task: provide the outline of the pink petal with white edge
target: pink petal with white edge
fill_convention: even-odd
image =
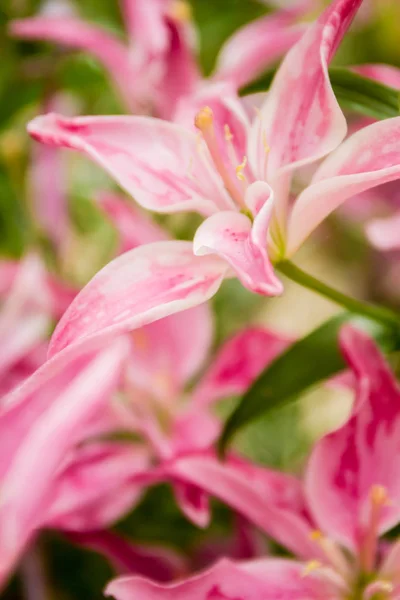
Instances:
[[[163,585],[138,577],[126,577],[114,580],[106,587],[105,594],[112,596],[117,600],[162,600],[238,600],[323,600],[338,600],[339,596],[333,586],[312,575],[303,577],[304,566],[294,561],[274,559],[243,562],[234,562],[224,558],[210,569],[186,579],[170,585]]]
[[[57,472],[69,451],[78,440],[82,429],[93,416],[108,400],[119,381],[121,369],[127,357],[129,347],[124,338],[116,341],[103,352],[94,355],[70,355],[70,363],[62,357],[56,371],[50,360],[41,370],[41,378],[36,373],[12,395],[5,407],[5,414],[9,416],[29,402],[30,415],[34,416],[24,436],[20,438],[18,430],[8,430],[13,421],[4,417],[4,408],[1,415],[0,426],[3,432],[0,438],[3,445],[4,433],[15,434],[20,442],[11,454],[6,454],[9,464],[1,483],[2,494],[0,500],[0,586],[4,581],[35,529],[42,524]],[[60,388],[55,385],[60,375],[70,376]],[[35,472],[35,486],[31,485],[31,474]],[[44,389],[37,384],[44,382]],[[44,406],[43,395],[48,405]]]
[[[315,23],[310,26],[299,42],[295,44],[286,56],[275,77],[260,115],[253,127],[249,149],[249,159],[257,178],[263,180],[270,180],[284,169],[291,169],[319,159],[334,149],[345,137],[347,129],[346,122],[332,89],[329,79],[327,68],[360,5],[363,0],[334,0]],[[270,146],[270,152],[265,154],[265,143]]]
[[[213,495],[241,514],[278,542],[303,558],[315,558],[318,553],[315,543],[310,540],[311,524],[305,515],[305,507],[300,483],[293,477],[264,468],[255,466],[248,462],[233,457],[222,463],[212,456],[205,454],[193,454],[166,463],[159,469],[167,478],[193,484],[209,494]]]
[[[263,17],[244,26],[235,32],[222,47],[217,59],[216,69],[213,78],[216,80],[229,81],[237,88],[245,85],[255,79],[269,67],[273,66],[275,62],[285,54],[294,43],[298,41],[304,31],[305,25],[293,25],[293,16],[288,13],[284,13],[276,15]]]
[[[316,446],[311,456],[306,475],[307,496],[312,513],[321,529],[331,537],[354,549],[361,543],[369,525],[371,506],[371,493],[375,486],[383,486],[389,499],[378,507],[377,533],[383,533],[398,523],[400,516],[400,391],[388,366],[372,341],[365,334],[346,326],[341,333],[341,345],[347,360],[357,379],[356,401],[349,421],[338,430],[324,437]]]
[[[226,264],[215,257],[195,257],[190,242],[168,241],[150,244],[136,248],[122,255],[111,262],[98,273],[94,277],[74,300],[57,326],[50,343],[49,356],[54,355],[70,344],[83,339],[103,337],[133,330],[174,313],[196,306],[205,302],[216,293],[226,273]]]
[[[275,296],[281,294],[283,290],[282,283],[275,275],[266,250],[267,233],[272,207],[269,187],[262,182],[256,182],[247,189],[246,203],[256,216],[253,224],[248,216],[239,212],[227,211],[222,211],[210,217],[202,223],[196,232],[193,243],[194,251],[198,256],[210,254],[216,254],[227,261],[235,271],[242,284],[252,291],[269,296]]]
[[[128,49],[119,39],[110,32],[88,24],[78,19],[67,17],[60,18],[54,17],[36,17],[12,21],[10,25],[10,34],[16,37],[29,40],[47,41],[90,53],[102,63],[113,80],[128,106],[135,107],[131,94],[133,88],[130,83],[133,74]]]
[[[400,116],[372,124],[355,133],[330,156],[324,161],[313,177],[311,185],[302,192],[295,202],[289,221],[286,255],[291,256],[318,225],[334,210],[349,198],[376,186],[396,180],[400,177]]]
[[[156,224],[150,217],[128,200],[117,194],[104,192],[96,196],[100,207],[111,221],[119,234],[119,253],[123,253],[141,245],[168,239],[169,237],[166,231]]]
[[[168,582],[184,574],[187,569],[182,558],[171,550],[163,548],[133,544],[123,537],[112,532],[113,531],[98,531],[68,534],[67,538],[72,542],[100,553],[107,558],[119,574],[135,574],[147,577],[152,577],[153,581]]]
[[[55,481],[50,505],[46,511],[45,524],[54,528],[78,531],[91,531],[107,527],[130,511],[140,501],[144,487],[139,483],[135,485],[135,476],[150,468],[151,460],[150,451],[146,446],[132,443],[94,442],[74,449],[67,462]]]
[[[219,179],[211,177],[209,159],[201,151],[195,134],[175,124],[152,118],[127,116],[86,117],[68,118],[52,113],[30,121],[28,131],[35,140],[51,145],[75,149],[85,154],[102,167],[140,204],[147,209],[168,213],[182,211],[197,211],[206,215],[214,212],[220,203],[224,204],[226,194]]]
[[[176,501],[180,509],[187,519],[200,528],[205,528],[209,526],[211,518],[208,495],[200,487],[184,482],[173,482],[173,488]]]
[[[222,345],[207,372],[195,390],[193,400],[196,404],[207,405],[223,398],[244,393],[266,366],[270,363],[294,341],[288,337],[266,329],[253,327],[240,331]]]
[[[398,212],[391,217],[371,220],[366,226],[366,231],[369,241],[378,249],[384,251],[389,251],[398,250],[400,247],[400,212]]]

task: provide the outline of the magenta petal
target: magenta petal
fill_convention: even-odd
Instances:
[[[295,478],[265,468],[257,467],[248,462],[233,458],[223,463],[211,456],[192,454],[167,463],[162,467],[164,474],[168,477],[195,485],[209,494],[213,495],[241,514],[273,538],[299,556],[314,559],[317,551],[314,543],[310,539],[311,526],[305,514],[301,485]]]
[[[226,271],[224,263],[214,257],[197,257],[193,255],[191,242],[168,241],[141,246],[118,257],[97,273],[71,304],[57,326],[50,343],[49,355],[52,356],[73,342],[84,338],[113,335],[132,330],[169,315],[203,303],[215,294],[221,283]]]
[[[143,207],[160,212],[197,211],[208,215],[215,211],[218,204],[218,198],[223,196],[220,182],[210,176],[210,166],[199,150],[198,141],[195,134],[176,124],[152,118],[127,116],[89,117],[68,118],[51,113],[35,119],[28,124],[28,131],[36,140],[50,145],[71,148],[84,153],[103,168]]]
[[[170,585],[163,585],[138,577],[126,577],[114,580],[106,587],[105,594],[113,596],[117,600],[195,600],[322,600],[339,600],[332,586],[312,576],[302,577],[304,566],[294,561],[276,559],[242,562],[235,562],[224,559],[210,569],[186,579]]]
[[[173,487],[176,500],[179,507],[187,518],[193,523],[199,527],[204,528],[208,526],[211,518],[208,495],[201,489],[195,485],[179,482],[174,482]]]
[[[244,286],[254,292],[269,296],[281,295],[283,289],[282,285],[275,275],[266,252],[266,237],[263,249],[255,243],[253,235],[252,224],[249,218],[244,214],[232,211],[221,211],[207,219],[202,223],[196,232],[194,240],[194,250],[197,255],[203,255],[216,254],[227,261],[231,266]]]
[[[327,67],[360,5],[363,0],[334,0],[316,22],[309,27],[299,42],[295,44],[286,56],[274,79],[259,119],[254,122],[249,158],[258,179],[264,180],[275,176],[277,172],[284,168],[293,168],[318,159],[334,149],[346,135],[346,121],[338,104],[330,84]],[[269,144],[270,152],[266,156],[264,144]]]
[[[4,581],[22,550],[36,528],[42,525],[46,517],[46,510],[57,472],[69,451],[79,439],[82,429],[106,402],[118,383],[122,366],[127,357],[128,345],[125,339],[117,340],[106,350],[95,355],[86,353],[64,355],[58,360],[48,362],[9,397],[3,406],[0,416],[1,471],[0,526],[0,582]],[[31,474],[35,472],[35,486],[31,485]]]
[[[360,130],[352,136],[324,161],[313,177],[312,184],[302,192],[295,202],[289,221],[288,231],[287,256],[292,255],[316,227],[334,210],[349,198],[379,185],[396,180],[400,177],[400,116],[372,124]]]
[[[111,563],[119,574],[138,574],[142,576],[152,577],[154,581],[167,582],[183,574],[185,570],[184,560],[171,550],[156,547],[133,544],[124,538],[110,531],[102,530],[89,532],[68,534],[68,539],[77,544],[103,554]]]
[[[328,535],[353,548],[360,543],[367,527],[371,505],[371,493],[373,486],[383,486],[390,500],[380,509],[378,531],[382,533],[397,524],[400,518],[400,459],[400,391],[388,366],[372,341],[362,333],[347,326],[341,333],[341,344],[347,360],[357,380],[357,393],[353,414],[344,426],[323,438],[315,447],[308,466],[306,482],[309,504],[318,524]]]
[[[288,12],[276,15],[263,17],[242,27],[234,33],[222,47],[218,57],[213,79],[231,82],[237,88],[243,86],[255,79],[285,54],[294,43],[298,41],[304,31],[304,25],[292,25],[294,19]]]
[[[141,498],[143,487],[140,482],[135,486],[135,477],[150,468],[151,461],[150,450],[144,446],[130,443],[104,442],[93,442],[74,449],[54,483],[51,503],[46,512],[45,525],[60,529],[86,531],[107,527],[130,511]]]
[[[207,372],[195,391],[193,400],[198,404],[207,405],[228,396],[243,394],[264,368],[286,349],[293,340],[280,334],[265,329],[253,327],[242,330],[223,344]]]

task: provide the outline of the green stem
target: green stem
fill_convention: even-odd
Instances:
[[[351,312],[362,315],[379,322],[393,326],[399,327],[400,321],[400,317],[390,310],[368,303],[360,301],[350,297],[320,281],[289,261],[283,261],[276,264],[276,268],[288,278],[292,280],[306,288],[310,289],[327,298]]]

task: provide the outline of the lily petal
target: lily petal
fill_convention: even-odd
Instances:
[[[264,195],[263,199],[265,203],[256,216],[253,226],[249,217],[241,213],[230,211],[222,211],[206,219],[200,226],[196,232],[193,243],[194,251],[196,255],[216,254],[227,261],[235,271],[244,286],[254,292],[269,296],[275,296],[281,294],[283,290],[282,283],[275,275],[266,250],[267,231],[271,213],[272,206]],[[257,182],[248,189],[247,202],[249,202],[249,196],[257,185],[265,186],[264,182]]]
[[[303,36],[288,53],[276,75],[261,112],[260,118],[255,121],[250,140],[249,159],[257,178],[263,180],[271,180],[283,170],[287,171],[316,160],[333,150],[344,138],[347,130],[346,121],[333,92],[329,79],[327,68],[362,1],[363,0],[334,0],[315,23],[309,27]],[[269,154],[265,153],[265,144],[270,146]]]
[[[21,552],[36,528],[42,524],[56,474],[68,452],[78,440],[82,428],[109,398],[119,381],[121,369],[127,357],[129,347],[125,339],[116,340],[107,350],[93,355],[85,353],[70,355],[70,362],[61,357],[57,370],[51,360],[12,394],[3,407],[0,416],[1,441],[3,462],[1,487],[0,512],[0,584],[4,581]],[[29,484],[32,472],[36,474],[34,487]]]
[[[52,356],[70,344],[79,340],[112,335],[132,330],[169,315],[203,303],[216,293],[226,273],[226,264],[214,257],[194,257],[191,242],[168,241],[150,244],[133,249],[112,261],[98,273],[94,277],[74,300],[57,326],[50,343],[49,356]]]
[[[389,251],[398,250],[400,247],[400,213],[396,212],[393,216],[380,219],[374,219],[366,225],[366,230],[367,236],[371,243],[378,249],[384,251]]]
[[[289,220],[287,248],[286,252],[287,256],[291,256],[318,225],[334,210],[350,197],[370,189],[381,184],[396,180],[400,177],[400,116],[370,125],[355,133],[330,156],[324,161],[313,177],[312,184],[301,193],[295,203]]]
[[[211,178],[212,168],[208,161],[208,156],[202,152],[195,134],[178,125],[154,118],[122,116],[65,118],[52,112],[29,122],[28,131],[36,140],[50,145],[72,148],[87,155],[102,167],[130,194],[145,208],[166,213],[195,210],[207,215],[215,211],[219,202],[226,206],[226,194],[218,177]]]
[[[308,466],[306,480],[307,496],[312,513],[323,532],[353,549],[363,542],[363,538],[369,526],[374,491],[377,485],[388,498],[378,506],[376,533],[383,533],[398,523],[400,516],[399,458],[400,448],[400,391],[388,366],[374,344],[365,334],[350,327],[344,327],[341,333],[341,345],[347,360],[357,379],[357,392],[353,413],[347,423],[336,431],[324,437],[315,447]]]
[[[223,398],[244,393],[264,368],[269,364],[294,341],[288,337],[266,329],[251,327],[239,332],[222,345],[208,370],[195,391],[192,402],[205,406]]]
[[[209,494],[213,495],[241,514],[270,536],[299,556],[306,558],[315,558],[318,550],[310,539],[311,525],[306,516],[300,483],[293,477],[261,467],[257,467],[246,461],[232,458],[222,463],[212,456],[205,454],[193,454],[166,463],[160,468],[165,476],[195,485]]]
[[[134,484],[135,476],[150,468],[151,459],[149,450],[143,445],[129,443],[97,442],[74,449],[66,464],[55,481],[50,505],[46,512],[45,524],[50,527],[72,531],[93,531],[110,525],[132,509],[140,501],[143,491],[143,486]]]
[[[183,559],[171,550],[157,547],[133,544],[121,536],[109,531],[97,531],[68,534],[67,538],[77,544],[103,554],[111,563],[119,574],[135,574],[151,577],[156,581],[167,582],[185,573],[185,565]]]
[[[210,569],[180,582],[168,585],[163,585],[138,577],[126,577],[114,580],[106,587],[105,594],[113,596],[117,600],[130,600],[134,598],[138,600],[204,600],[276,600],[280,599],[301,600],[319,600],[323,597],[327,600],[335,600],[339,598],[332,586],[312,575],[303,577],[304,567],[301,563],[287,560],[271,559],[242,562],[234,562],[224,558]]]
[[[160,227],[142,211],[126,199],[117,194],[104,192],[98,195],[97,200],[101,208],[111,221],[119,233],[120,241],[119,253],[123,253],[136,247],[145,244],[168,239],[167,232]]]
[[[275,62],[285,54],[294,43],[298,41],[305,29],[305,25],[293,25],[293,16],[283,12],[279,14],[260,18],[238,29],[223,45],[217,59],[216,67],[213,78],[218,81],[228,81],[238,88],[243,86],[255,79],[269,67],[273,66]]]

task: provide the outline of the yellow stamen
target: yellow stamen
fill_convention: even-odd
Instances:
[[[242,163],[237,166],[236,169],[236,174],[237,178],[241,181],[245,181],[245,176],[243,173],[244,168],[246,167],[247,161],[247,157],[245,156],[244,155]]]
[[[203,132],[210,129],[213,125],[213,111],[209,106],[205,106],[196,114],[195,119],[195,124],[196,128]]]
[[[234,137],[230,129],[228,124],[225,124],[224,127],[225,140],[228,142],[232,141],[233,137]]]
[[[267,142],[265,130],[263,133],[263,145],[265,153],[268,154],[270,151],[270,147]]]
[[[191,20],[192,16],[191,6],[184,0],[172,0],[169,10],[169,14],[171,18],[177,21],[185,23]]]
[[[315,530],[311,532],[309,538],[313,541],[320,541],[323,537],[323,535],[321,531],[319,530]]]
[[[387,491],[385,487],[381,485],[374,485],[371,489],[370,496],[372,504],[378,507],[381,506],[390,506],[392,503],[387,494]]]
[[[320,569],[322,567],[322,563],[317,560],[310,560],[305,566],[302,572],[302,577],[305,577],[316,570]]]

